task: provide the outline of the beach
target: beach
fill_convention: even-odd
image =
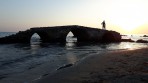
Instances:
[[[0,12],[1,10],[0,21],[0,83],[148,83],[148,15],[148,0],[0,0]]]
[[[31,39],[31,43],[29,44],[1,44],[0,47],[0,83],[37,83],[58,83],[85,83],[106,82],[106,80],[110,82],[117,82],[122,80],[129,79],[138,82],[137,80],[140,80],[140,78],[145,81],[146,78],[147,80],[147,75],[143,74],[143,72],[147,72],[147,57],[146,52],[148,44],[146,43],[127,42],[113,43],[97,43],[93,44],[87,43],[76,43],[72,36],[67,37],[68,42],[63,45],[64,44],[57,44],[59,43],[54,44],[50,43],[43,43],[38,40],[40,40],[37,35],[34,35]],[[132,38],[129,34],[126,39],[130,38],[135,41],[139,39],[148,40],[148,38],[147,37],[143,37],[142,33],[141,35],[133,35]],[[1,36],[5,36],[8,34],[13,34],[11,33],[0,33]],[[131,70],[133,74],[129,73]],[[139,50],[143,48],[145,49],[141,50]],[[142,75],[140,74],[138,73],[142,73]],[[141,67],[136,66],[138,65]],[[117,78],[118,76],[118,79],[114,79]],[[137,70],[132,70],[135,69]],[[140,71],[142,72],[137,72]],[[130,78],[133,77],[135,78]]]
[[[148,83],[148,53],[147,55],[148,48],[141,48],[143,49],[125,50],[110,51],[99,54],[92,55],[85,58],[81,61],[78,62],[73,65],[57,70],[56,72],[51,75],[46,74],[40,79],[33,81],[33,83]]]

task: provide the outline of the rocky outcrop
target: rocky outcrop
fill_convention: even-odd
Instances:
[[[141,39],[140,39],[135,42],[139,43],[148,43],[148,41]]]
[[[28,42],[28,39],[30,42],[30,39],[27,35],[31,34],[30,30],[25,30],[27,31],[21,31],[15,34],[1,38],[0,39],[0,43],[24,43]]]
[[[103,39],[103,42],[121,42],[121,37],[120,33],[113,31],[106,31],[106,33],[104,33],[103,37],[102,41]]]
[[[67,34],[71,31],[77,39],[78,42],[121,42],[121,37],[120,33],[113,31],[111,31],[99,29],[88,27],[73,25],[71,26],[62,26],[50,27],[46,27],[32,28],[28,30],[24,31],[21,31],[13,35],[8,36],[6,37],[0,38],[0,43],[30,43],[30,40],[33,34],[36,33],[39,35],[43,43],[44,42],[54,43],[57,42],[66,42],[66,38]]]
[[[148,37],[147,35],[143,35],[143,37]]]
[[[136,42],[134,40],[130,39],[123,39],[120,41],[125,42]]]

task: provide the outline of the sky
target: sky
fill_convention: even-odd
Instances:
[[[129,33],[130,34],[138,33],[141,34],[148,34],[147,30],[148,24],[148,10],[147,12],[148,7],[147,2],[148,4],[148,0],[0,0],[0,32],[14,32],[21,31],[34,27],[43,27],[52,26],[73,25],[78,25],[91,27],[98,28],[102,28],[101,23],[104,19],[105,21],[107,26],[107,30],[113,30],[125,34]]]

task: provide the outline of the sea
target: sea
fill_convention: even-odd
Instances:
[[[40,41],[40,37],[36,34],[33,35],[31,39],[29,44],[17,44],[19,43],[13,44],[0,44],[0,83],[30,83],[43,77],[47,75],[49,75],[55,72],[69,64],[75,64],[81,61],[87,57],[90,56],[97,54],[99,55],[100,56],[104,56],[99,54],[106,52],[112,51],[127,50],[131,50],[138,49],[146,47],[148,47],[148,43],[125,42],[117,43],[97,43],[93,44],[87,43],[77,43],[77,38],[73,37],[73,35],[71,33],[67,35],[66,41],[68,41],[64,44],[56,43],[43,43]],[[135,41],[139,39],[148,40],[148,37],[144,37],[142,36],[146,34],[133,34],[131,35],[127,34],[127,35],[122,36],[122,38],[126,39],[130,38]],[[15,34],[15,32],[0,32],[0,37],[3,37],[8,36],[12,34]]]

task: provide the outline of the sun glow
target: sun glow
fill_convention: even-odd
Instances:
[[[116,16],[114,16],[114,20],[112,17],[112,22],[117,25],[121,28],[125,30],[126,31],[132,31],[133,30],[144,23],[143,18],[146,18],[141,16],[140,18],[137,14],[131,13],[131,15],[126,15],[124,14],[123,16],[119,16],[122,14]],[[131,10],[127,10],[127,12],[129,11]],[[121,12],[122,13],[123,15],[123,12]],[[140,14],[139,13],[139,15],[140,15]]]
[[[131,0],[131,2],[128,0],[118,1],[114,0],[117,2],[115,3],[113,3],[111,9],[110,7],[110,11],[107,13],[109,13],[108,16],[110,17],[108,17],[112,23],[118,26],[124,30],[128,32],[130,32],[137,28],[137,27],[142,25],[146,22],[148,21],[147,18],[148,17],[145,17],[148,13],[146,10],[145,4],[142,3],[138,1],[133,1]]]
[[[0,0],[0,6],[1,4],[0,11],[1,12],[0,19],[0,31],[12,32],[22,31],[28,29],[32,27],[41,27],[50,26],[71,25],[77,25],[101,28],[101,23],[104,19],[106,23],[106,29],[109,30],[113,30],[122,33],[131,33],[135,32],[139,33],[143,33],[143,32],[148,33],[148,32],[146,32],[148,26],[144,26],[143,29],[139,28],[139,30],[136,28],[148,23],[148,10],[147,12],[148,7],[147,2],[148,4],[148,0],[12,0],[14,1],[8,0]]]

